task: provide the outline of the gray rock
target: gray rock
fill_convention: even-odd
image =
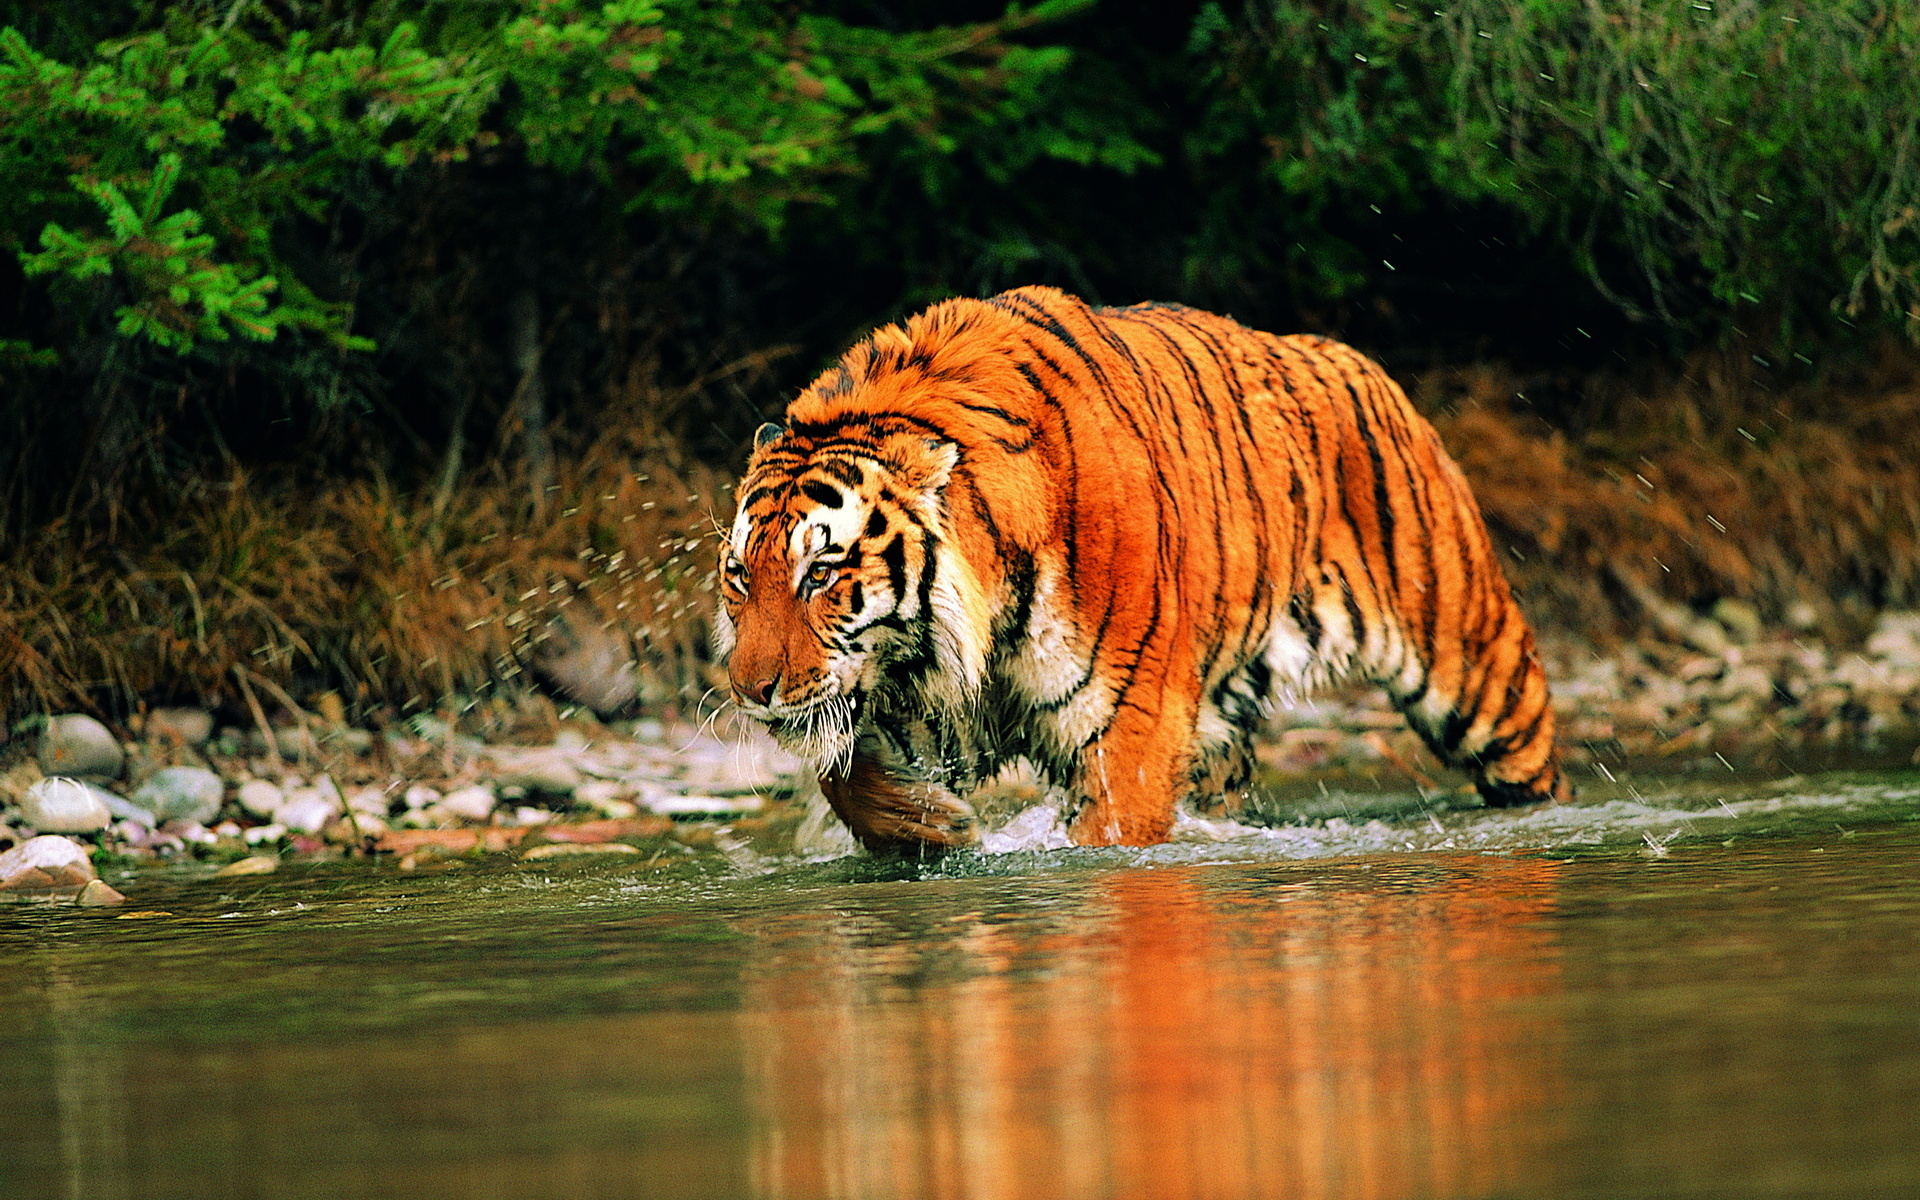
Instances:
[[[526,792],[566,796],[572,796],[583,781],[581,772],[564,750],[513,752],[502,749],[495,751],[491,757],[494,765],[494,781],[500,789],[519,788]]]
[[[148,808],[159,821],[184,820],[205,824],[212,822],[218,814],[224,794],[224,786],[218,775],[202,767],[179,766],[165,768],[157,772],[135,792],[132,798],[135,804]]]
[[[40,779],[26,790],[19,802],[22,819],[37,831],[44,833],[88,833],[106,828],[115,815],[96,789],[78,780],[60,776]]]
[[[583,605],[576,611],[565,611],[554,615],[535,651],[532,666],[537,675],[575,701],[602,713],[612,713],[632,705],[641,695],[642,687],[632,641],[626,632],[598,619]]]
[[[148,829],[156,828],[161,822],[152,812],[108,790],[88,784],[89,789],[95,793],[118,821],[130,822]]]
[[[154,740],[179,745],[200,746],[210,739],[214,724],[212,714],[197,708],[157,708],[147,715],[145,726],[146,737]]]
[[[83,714],[61,714],[48,717],[40,736],[38,758],[43,770],[49,775],[117,777],[124,767],[125,753],[108,729],[93,717]]]
[[[39,836],[0,854],[0,890],[33,891],[79,889],[98,876],[84,848],[65,837],[48,834]]]

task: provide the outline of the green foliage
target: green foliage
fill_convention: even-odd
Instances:
[[[1594,5],[1583,0],[1459,0],[1442,8],[1377,0],[1204,6],[1188,50],[1205,74],[1190,151],[1206,160],[1255,153],[1264,178],[1291,209],[1305,285],[1335,295],[1379,282],[1379,268],[1324,232],[1323,219],[1341,209],[1417,211],[1438,201],[1492,204],[1571,252],[1594,286],[1627,311],[1708,336],[1758,315],[1790,339],[1793,322],[1832,311],[1858,318],[1883,313],[1920,331],[1920,8],[1873,1]]]
[[[907,127],[929,155],[952,152],[957,128],[982,127],[1034,103],[1036,83],[1068,65],[1065,51],[1010,45],[1006,36],[1086,6],[1061,0],[983,24],[897,34],[859,27],[759,0],[518,1],[494,6],[391,4],[319,28],[291,27],[283,16],[236,21],[245,8],[156,10],[154,26],[99,43],[88,62],[72,66],[34,48],[16,28],[0,29],[0,233],[30,274],[114,283],[117,331],[181,351],[230,334],[271,340],[282,328],[309,331],[356,349],[351,306],[324,301],[288,264],[280,248],[291,220],[321,219],[374,171],[396,176],[500,146],[516,149],[535,167],[618,182],[633,210],[731,215],[773,230],[793,202],[827,198],[822,183],[863,170],[862,148],[877,132]],[[1103,151],[1058,135],[1041,152],[1090,161]]]

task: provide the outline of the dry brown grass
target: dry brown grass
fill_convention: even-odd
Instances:
[[[489,466],[442,495],[431,485],[402,492],[375,476],[311,486],[235,473],[93,523],[45,528],[0,563],[0,707],[9,721],[35,711],[81,708],[118,716],[145,704],[189,702],[221,707],[244,722],[249,689],[267,706],[336,691],[354,716],[396,715],[514,693],[548,653],[560,614],[573,634],[607,628],[597,645],[635,656],[641,702],[689,704],[707,688],[705,651],[717,524],[731,510],[725,475],[681,456],[646,417],[642,397],[608,417],[597,439],[561,453],[543,513],[511,472]],[[1544,624],[1604,637],[1627,632],[1640,616],[1609,578],[1623,572],[1682,602],[1743,597],[1777,620],[1799,601],[1841,626],[1848,606],[1920,603],[1920,355],[1894,347],[1876,362],[1825,378],[1769,389],[1764,373],[1726,357],[1700,360],[1680,377],[1637,383],[1617,377],[1579,381],[1577,412],[1593,429],[1576,443],[1531,413],[1525,378],[1491,367],[1435,371],[1409,382],[1467,472],[1532,610]]]
[[[1729,354],[1698,358],[1677,378],[1634,381],[1615,376],[1581,381],[1581,409],[1594,429],[1576,444],[1532,414],[1524,398],[1528,381],[1496,368],[1437,371],[1415,381],[1413,390],[1469,476],[1498,541],[1514,553],[1509,567],[1543,621],[1579,630],[1617,634],[1637,616],[1608,585],[1611,572],[1628,573],[1675,600],[1701,604],[1723,596],[1748,600],[1775,621],[1800,604],[1832,628],[1844,627],[1849,611],[1920,602],[1920,358],[1891,345],[1873,362],[1782,386],[1769,383],[1769,372]]]
[[[10,718],[45,709],[129,710],[142,703],[193,702],[242,712],[248,687],[269,702],[276,689],[301,699],[335,690],[359,716],[381,708],[403,713],[514,685],[539,659],[555,613],[614,622],[641,654],[643,681],[655,696],[680,692],[698,683],[713,562],[715,514],[727,504],[719,477],[665,449],[611,436],[557,465],[555,488],[538,515],[524,488],[496,473],[453,487],[437,517],[432,492],[400,493],[379,479],[339,480],[316,490],[236,474],[140,512],[121,512],[107,529],[49,528],[0,566],[0,704]]]

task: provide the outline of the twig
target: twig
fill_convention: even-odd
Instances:
[[[237,662],[232,669],[243,696],[265,740],[270,764],[275,770],[284,765],[276,739],[263,711],[246,677],[246,670]]]

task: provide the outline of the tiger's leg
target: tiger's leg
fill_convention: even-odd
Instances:
[[[821,788],[835,814],[846,824],[861,844],[874,854],[912,856],[935,855],[976,842],[973,811],[967,803],[937,783],[916,779],[887,767],[865,752],[855,751],[845,771],[824,770],[820,777]]]
[[[1121,705],[1109,726],[1080,751],[1074,788],[1083,799],[1070,821],[1068,834],[1077,845],[1155,845],[1166,841],[1171,831],[1175,806],[1187,791],[1185,763],[1190,754],[1191,718],[1180,713],[1176,704],[1162,708],[1144,701]]]
[[[1444,762],[1469,774],[1486,803],[1499,807],[1570,800],[1573,793],[1558,764],[1555,721],[1545,676],[1527,622],[1503,584],[1483,595],[1478,619],[1428,637],[1418,621],[1404,617],[1382,621],[1386,629],[1359,655],[1433,752]]]
[[[1555,722],[1544,674],[1526,620],[1502,580],[1467,598],[1457,577],[1434,610],[1402,614],[1383,605],[1374,597],[1360,598],[1350,580],[1367,578],[1358,563],[1334,561],[1306,607],[1296,606],[1271,655],[1276,663],[1312,661],[1333,676],[1349,668],[1382,685],[1415,730],[1440,760],[1469,774],[1486,803],[1500,807],[1572,799],[1572,788],[1558,767]],[[1459,626],[1429,626],[1433,613],[1466,615]],[[1372,621],[1355,621],[1355,613],[1373,612]]]
[[[1405,706],[1414,726],[1442,759],[1470,773],[1482,798],[1491,806],[1501,807],[1571,800],[1572,787],[1560,769],[1556,743],[1556,724],[1545,675],[1523,617],[1509,599],[1510,610],[1501,614],[1501,624],[1510,634],[1476,647],[1460,646],[1458,698],[1440,721],[1424,720],[1417,702]]]

